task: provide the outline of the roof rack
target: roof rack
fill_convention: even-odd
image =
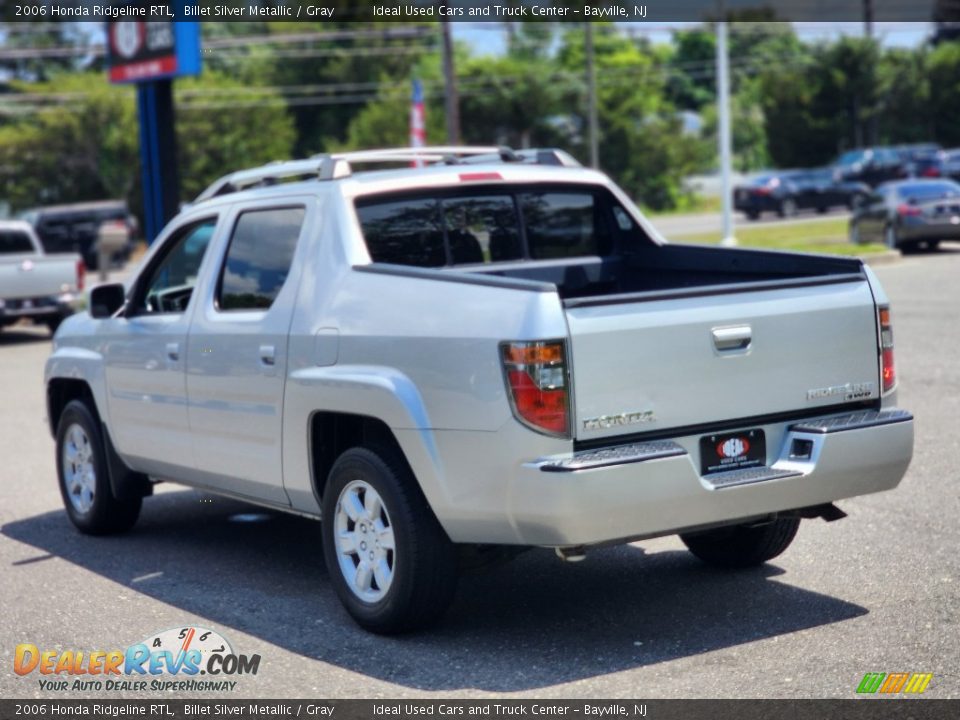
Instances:
[[[454,165],[468,163],[502,162],[567,166],[579,166],[578,162],[565,151],[553,149],[538,149],[515,151],[505,146],[429,146],[371,150],[317,155],[305,160],[271,162],[259,167],[238,171],[222,177],[210,185],[196,198],[195,203],[258,186],[267,186],[292,178],[327,180],[349,177],[352,173],[351,165],[365,163],[421,162]]]

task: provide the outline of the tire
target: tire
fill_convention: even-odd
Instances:
[[[50,331],[51,336],[55,335],[57,330],[64,319],[64,317],[60,315],[55,316],[55,317],[47,319],[44,323]]]
[[[681,534],[680,538],[691,552],[698,558],[709,565],[726,568],[745,568],[758,566],[778,556],[786,550],[796,535],[800,522],[800,517],[778,517],[772,522],[761,525],[740,525],[715,529],[697,533]]]
[[[60,491],[69,518],[81,533],[93,535],[115,534],[129,530],[138,520],[143,498],[119,500],[112,493],[101,428],[99,422],[84,402],[75,400],[67,404],[59,419],[56,442],[57,466]]]
[[[919,241],[905,241],[900,243],[899,249],[903,255],[918,254],[921,250],[921,245]]]
[[[928,240],[925,244],[925,249],[929,252],[937,252],[941,241],[939,240]]]
[[[755,221],[759,219],[760,215],[760,211],[756,210],[749,210],[745,212],[746,217],[751,221]]]
[[[785,198],[780,203],[778,209],[778,215],[782,218],[789,218],[794,217],[797,213],[797,206],[795,201],[791,198]]]
[[[324,493],[322,524],[324,558],[333,587],[347,611],[361,627],[378,634],[393,634],[421,629],[439,621],[453,599],[458,577],[458,553],[430,509],[412,474],[401,457],[388,449],[355,447],[344,452],[332,466]],[[373,563],[377,569],[360,569]]]
[[[827,213],[828,212],[830,208],[826,206],[821,205],[816,207],[816,211],[817,213],[822,215]]]

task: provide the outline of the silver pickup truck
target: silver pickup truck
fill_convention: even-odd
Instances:
[[[19,221],[0,221],[0,328],[26,319],[47,325],[53,333],[65,317],[71,314],[83,288],[85,276],[85,266],[79,255],[71,253],[46,255],[33,229],[28,223]]]
[[[552,547],[563,560],[579,560],[593,547],[677,533],[701,560],[728,568],[761,564],[786,550],[803,518],[843,518],[833,501],[896,487],[912,459],[913,417],[896,406],[893,340],[887,299],[872,272],[857,259],[668,244],[606,175],[579,167],[562,152],[481,148],[434,148],[329,155],[238,172],[215,183],[164,229],[129,286],[103,285],[92,291],[89,310],[62,325],[45,369],[50,427],[57,440],[57,467],[66,511],[81,532],[108,533],[130,529],[155,481],[167,480],[318,519],[330,580],[350,615],[365,628],[387,634],[436,622],[451,600],[463,556],[529,546]]]

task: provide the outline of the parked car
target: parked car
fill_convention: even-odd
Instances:
[[[801,210],[811,209],[823,213],[834,207],[841,206],[851,208],[863,197],[869,194],[870,187],[862,183],[837,180],[829,167],[818,169],[780,171],[761,174],[747,183],[734,187],[734,208],[745,213],[750,220],[757,220],[764,211],[776,212],[780,217],[791,217]]]
[[[935,167],[942,158],[942,149],[937,143],[920,143],[916,144],[894,146],[893,148],[900,156],[906,167],[908,177],[936,177],[937,175],[930,174],[930,168]]]
[[[905,178],[909,176],[908,162],[904,160],[900,153],[891,148],[876,147],[856,149],[844,153],[833,163],[834,175],[838,181],[855,182],[863,183],[873,187],[889,181]]]
[[[913,417],[898,407],[889,303],[875,276],[856,258],[667,244],[612,180],[552,153],[524,163],[508,149],[444,147],[339,154],[239,171],[216,182],[162,232],[128,286],[104,284],[91,291],[90,311],[64,322],[46,365],[47,408],[66,514],[82,533],[110,533],[130,529],[155,481],[168,480],[321,520],[319,531],[331,586],[355,621],[374,632],[397,632],[436,623],[454,595],[460,548],[549,547],[563,560],[582,560],[592,547],[678,533],[696,557],[723,568],[759,565],[786,550],[803,518],[843,518],[834,501],[896,487],[911,460]],[[399,169],[353,172],[360,163],[401,164]],[[473,165],[459,159],[487,153],[495,159]]]
[[[64,318],[73,313],[78,297],[84,286],[85,270],[82,259],[74,253],[51,255],[45,254],[31,226],[23,221],[0,221],[0,328],[27,319],[35,323],[46,325],[54,334]]]
[[[922,159],[915,162],[916,176],[921,177],[951,179],[955,181],[960,181],[960,149],[939,151],[935,156]]]
[[[122,223],[127,227],[130,240],[123,249],[114,253],[111,259],[112,264],[121,264],[126,261],[132,250],[132,242],[137,232],[137,222],[130,212],[126,203],[121,200],[106,201],[50,206],[31,209],[21,214],[21,218],[33,226],[47,252],[77,252],[81,254],[88,269],[98,269],[99,262],[96,242],[101,225],[105,223]]]
[[[934,250],[942,240],[960,240],[960,184],[949,180],[937,179],[912,179],[882,185],[854,212],[849,225],[850,238],[853,243],[882,242],[892,249],[899,249],[903,252],[911,252],[923,247]]]

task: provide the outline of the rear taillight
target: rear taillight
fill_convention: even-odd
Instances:
[[[898,215],[902,217],[913,216],[919,216],[922,214],[922,210],[918,207],[904,203],[899,205],[897,208]]]
[[[878,318],[880,333],[881,377],[883,394],[890,391],[896,386],[896,377],[893,334],[889,307],[879,307]]]
[[[939,169],[935,166],[931,166],[924,169],[921,173],[921,177],[940,177],[941,173]]]
[[[78,259],[76,263],[76,283],[78,292],[84,289],[86,269],[83,259]]]
[[[515,416],[523,423],[540,432],[564,437],[569,435],[569,406],[568,383],[565,345],[563,341],[539,341],[535,342],[512,342],[501,344],[502,358],[508,391]]]

